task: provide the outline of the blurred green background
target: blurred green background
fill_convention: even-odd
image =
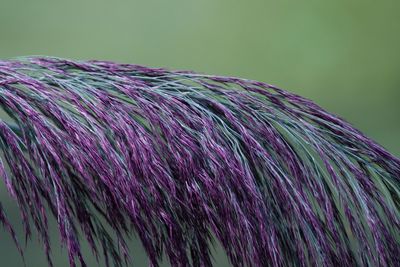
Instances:
[[[0,60],[26,55],[47,55],[77,59],[101,59],[175,69],[189,69],[204,73],[243,77],[268,82],[311,99],[328,110],[343,117],[396,155],[400,157],[400,119],[400,33],[400,1],[396,0],[347,0],[325,1],[276,0],[244,1],[227,0],[107,1],[70,1],[10,1],[0,0]],[[7,233],[0,229],[0,266],[23,266],[22,261]],[[26,261],[28,267],[46,266],[44,254],[35,238],[27,244]],[[0,198],[17,230],[21,230],[17,209],[6,194],[2,183]],[[52,231],[55,266],[68,266],[66,255],[57,245],[57,231],[53,225]],[[132,241],[133,259],[137,266],[144,266],[147,259],[138,241]],[[223,253],[217,248],[215,254],[216,266],[229,266]],[[85,248],[89,266],[99,266],[90,256],[90,252]]]

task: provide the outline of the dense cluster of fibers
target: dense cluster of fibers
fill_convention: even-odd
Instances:
[[[9,193],[19,207],[26,236],[30,237],[32,227],[39,235],[51,266],[51,252],[48,231],[48,216],[56,217],[61,241],[68,252],[70,266],[85,265],[79,242],[86,239],[94,254],[111,265],[120,266],[135,264],[134,253],[127,245],[132,235],[137,235],[147,253],[151,266],[158,266],[164,256],[172,266],[213,266],[212,249],[216,241],[220,243],[233,266],[398,266],[400,259],[400,161],[346,122],[327,112],[308,100],[265,83],[236,78],[215,76],[99,61],[78,62],[62,59],[37,57],[0,62],[0,103],[3,114],[0,123],[0,174]],[[4,211],[0,209],[0,220],[14,238],[21,252],[17,237]]]

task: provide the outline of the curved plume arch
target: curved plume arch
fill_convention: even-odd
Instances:
[[[173,266],[212,266],[210,247],[213,239],[219,240],[233,266],[354,266],[393,266],[399,261],[400,160],[343,120],[327,112],[308,100],[265,83],[236,78],[197,74],[193,72],[148,68],[142,66],[98,61],[85,62],[46,57],[33,57],[0,62],[0,104],[7,118],[0,121],[0,141],[1,151],[0,172],[8,191],[19,207],[26,234],[30,235],[32,225],[41,238],[50,264],[52,264],[47,222],[48,215],[56,217],[62,243],[67,247],[71,266],[78,262],[85,266],[78,236],[80,231],[90,245],[95,255],[102,254],[116,266],[123,266],[129,262],[127,239],[133,232],[139,237],[153,266],[157,266],[164,253]],[[18,243],[13,230],[1,208],[0,219]]]

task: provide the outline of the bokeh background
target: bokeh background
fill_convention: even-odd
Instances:
[[[344,0],[328,1],[276,0],[242,1],[228,0],[108,1],[98,0],[40,1],[0,0],[0,60],[29,55],[47,55],[77,59],[101,59],[175,69],[189,69],[204,73],[243,77],[268,82],[311,99],[328,110],[344,118],[396,155],[400,157],[400,33],[400,0]],[[0,230],[0,266],[24,266],[22,261],[6,231]],[[26,267],[46,266],[45,256],[35,236],[26,246]],[[0,183],[0,199],[17,229],[21,230],[17,209]],[[68,266],[66,254],[57,244],[58,234],[53,221],[51,233],[53,237],[53,253],[56,267]],[[141,245],[133,239],[131,247],[135,266],[145,266],[147,260]],[[225,256],[217,246],[214,253],[217,266],[229,266]],[[98,266],[85,245],[89,266]],[[18,231],[19,239],[25,238]]]

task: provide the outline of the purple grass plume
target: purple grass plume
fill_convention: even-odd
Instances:
[[[61,242],[68,252],[70,266],[86,265],[81,250],[82,239],[89,244],[94,255],[109,266],[135,265],[134,252],[127,248],[133,234],[139,238],[147,254],[150,266],[158,266],[164,257],[174,266],[213,266],[212,250],[217,242],[221,245],[233,266],[400,266],[400,160],[346,122],[322,109],[311,101],[268,84],[244,79],[151,68],[135,65],[98,61],[85,62],[45,57],[33,57],[0,62],[0,100],[2,116],[0,123],[0,174],[9,193],[19,208],[26,238],[34,231],[38,233],[50,266],[52,262],[48,223],[49,215],[56,218]],[[0,220],[11,235],[22,255],[23,249],[5,211],[0,207]]]

